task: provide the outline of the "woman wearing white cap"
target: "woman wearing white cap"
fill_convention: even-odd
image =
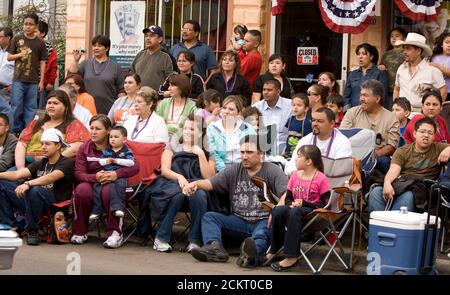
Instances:
[[[5,224],[12,227],[17,226],[19,230],[25,230],[28,232],[27,239],[27,245],[39,245],[40,239],[38,232],[39,227],[37,223],[40,216],[48,211],[50,207],[53,203],[70,199],[72,191],[74,169],[72,160],[65,157],[61,154],[61,148],[69,146],[64,141],[61,132],[54,128],[49,128],[43,132],[41,138],[43,158],[34,162],[26,167],[13,171],[0,173],[0,224]],[[15,212],[25,212],[25,218],[26,222],[25,226],[16,223]],[[29,179],[22,183],[18,181],[23,179]]]

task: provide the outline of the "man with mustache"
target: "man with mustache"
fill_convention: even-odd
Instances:
[[[395,85],[393,92],[393,98],[402,97],[406,97],[411,103],[413,112],[421,112],[421,101],[422,96],[426,90],[430,90],[432,88],[438,89],[444,101],[446,100],[447,92],[446,84],[441,71],[435,67],[431,66],[427,60],[422,57],[432,56],[432,50],[426,43],[426,38],[420,34],[414,33],[408,33],[407,37],[405,41],[399,40],[396,41],[396,46],[399,45],[403,46],[403,50],[405,57],[405,61],[397,70]]]
[[[399,127],[399,123],[394,114],[383,107],[382,105],[385,98],[385,90],[382,83],[373,79],[365,81],[361,86],[360,97],[360,105],[352,108],[348,110],[341,123],[340,129],[349,128],[361,128],[370,129],[376,133],[376,146],[375,151],[377,158],[377,167],[384,175],[389,168],[390,162],[390,157],[394,152],[400,138]]]
[[[316,145],[321,151],[322,155],[334,159],[344,158],[353,156],[350,140],[338,130],[334,128],[335,120],[334,113],[329,109],[325,107],[321,107],[312,113],[312,128],[313,132],[302,138],[298,143],[294,151],[293,151],[291,160],[286,164],[285,173],[289,176],[294,171],[296,171],[295,163],[297,158],[297,152],[300,147],[304,145]]]
[[[420,179],[436,179],[441,170],[440,163],[447,162],[450,156],[450,145],[442,143],[435,143],[434,139],[437,127],[435,122],[430,118],[422,118],[416,122],[414,134],[416,141],[397,149],[393,155],[390,167],[384,179],[384,185],[373,188],[369,196],[369,202],[368,209],[369,213],[373,211],[384,211],[389,200],[393,200],[392,206],[391,210],[399,210],[401,206],[406,206],[409,211],[416,211],[416,207],[417,203],[412,192],[407,190],[402,193],[396,194],[392,183],[398,178],[411,176]]]

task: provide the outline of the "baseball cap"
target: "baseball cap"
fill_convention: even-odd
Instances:
[[[158,35],[162,37],[163,37],[163,32],[162,28],[156,25],[152,25],[148,27],[144,29],[143,28],[143,33],[146,34],[148,32],[150,32]]]
[[[40,142],[47,141],[58,143],[60,143],[62,147],[67,147],[71,146],[69,145],[63,140],[62,133],[58,130],[54,128],[50,128],[43,131]]]

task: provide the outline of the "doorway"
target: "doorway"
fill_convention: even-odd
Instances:
[[[308,0],[288,0],[283,15],[272,16],[271,35],[271,53],[281,53],[286,59],[286,73],[289,78],[296,92],[305,92],[310,85],[317,82],[318,75],[322,72],[327,71],[334,73],[339,82],[346,79],[348,35],[335,33],[330,30],[325,26],[318,6],[316,1]],[[318,47],[319,57],[317,65],[297,65],[297,47]]]

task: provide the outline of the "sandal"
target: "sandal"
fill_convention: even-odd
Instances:
[[[299,261],[297,259],[296,262],[295,262],[289,266],[286,267],[281,265],[280,264],[279,262],[275,262],[271,264],[271,267],[274,271],[279,272],[283,272],[290,271],[291,268],[296,267],[299,263]]]
[[[268,256],[265,256],[265,260],[262,265],[263,266],[269,266],[274,260],[275,259],[276,259],[278,255],[276,254],[271,254],[273,255],[269,258],[266,257]]]

